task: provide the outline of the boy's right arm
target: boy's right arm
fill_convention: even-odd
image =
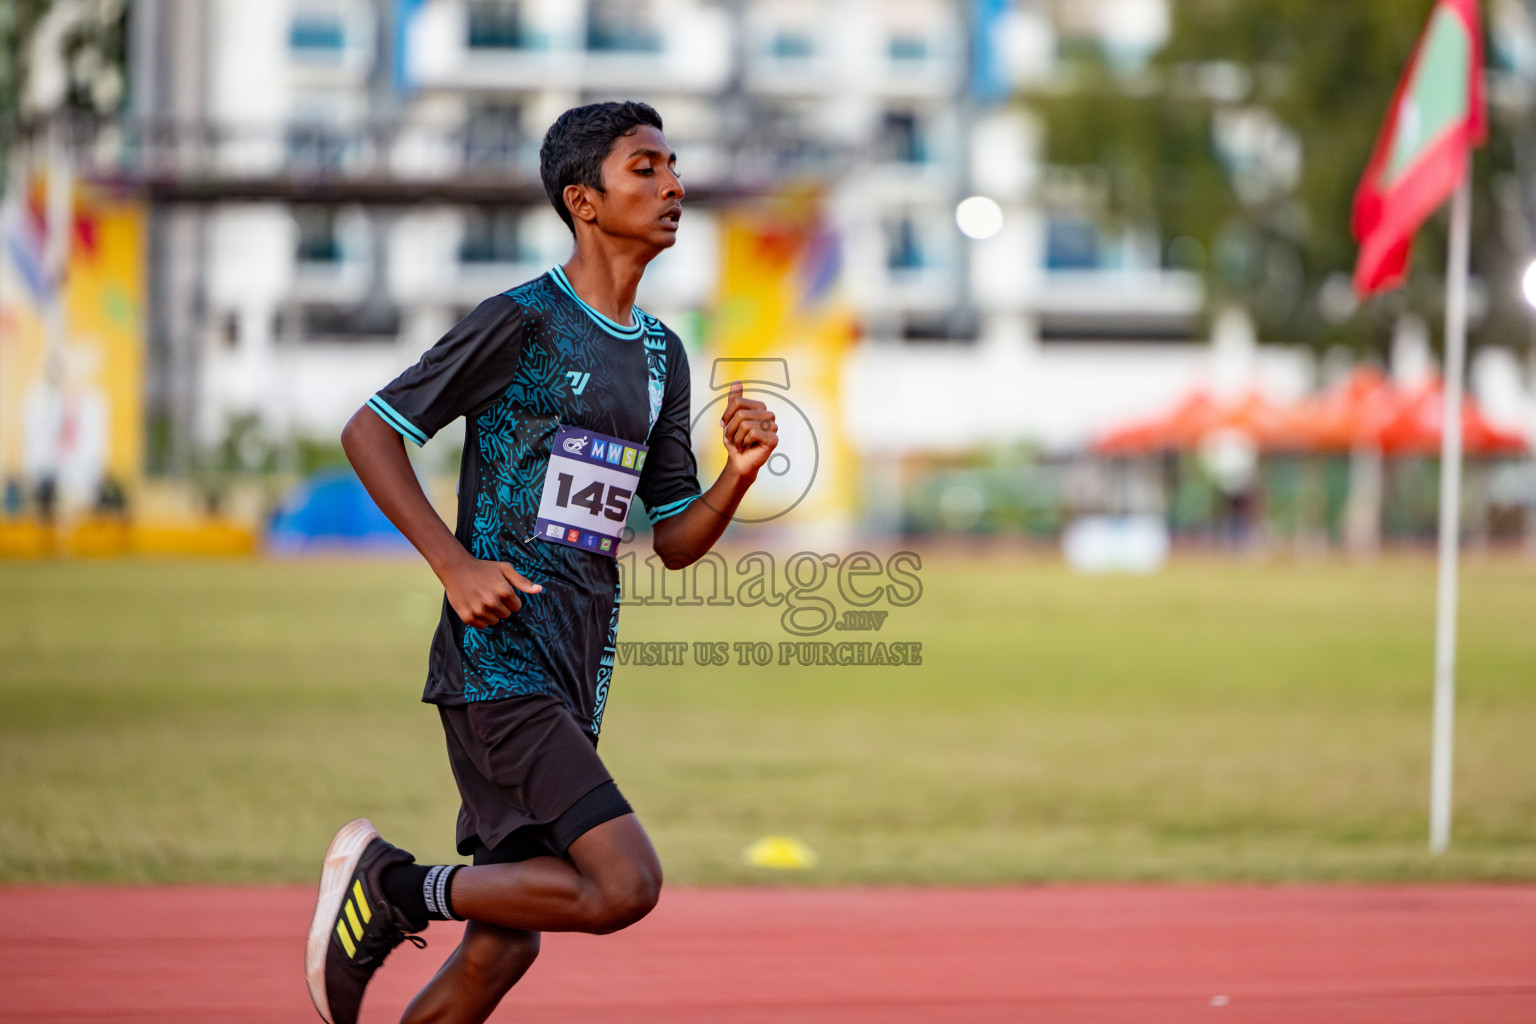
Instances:
[[[463,547],[431,505],[416,478],[399,434],[366,406],[355,413],[342,432],[342,446],[366,490],[386,516],[419,551],[443,584],[451,607],[466,625],[483,628],[505,619],[521,607],[520,593],[537,594],[543,589],[516,572],[508,563],[477,560]]]

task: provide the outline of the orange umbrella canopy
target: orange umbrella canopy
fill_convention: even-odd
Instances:
[[[1095,450],[1105,454],[1135,454],[1177,449],[1189,446],[1187,438],[1200,436],[1208,429],[1216,414],[1216,404],[1202,391],[1197,390],[1190,393],[1172,409],[1163,415],[1131,423],[1105,434],[1094,445]]]
[[[1438,378],[1434,378],[1413,393],[1403,398],[1396,416],[1384,425],[1380,434],[1380,447],[1385,453],[1403,455],[1432,455],[1439,454],[1445,418],[1445,398],[1443,385]],[[1529,448],[1523,436],[1499,428],[1490,423],[1470,395],[1463,395],[1461,417],[1463,450],[1469,454],[1487,456],[1524,454]]]
[[[1213,433],[1227,432],[1245,435],[1262,450],[1283,450],[1304,447],[1307,441],[1304,423],[1294,411],[1277,405],[1255,391],[1233,400],[1217,401],[1204,392],[1196,389],[1163,415],[1132,423],[1104,434],[1092,447],[1101,454],[1126,455],[1194,449]]]
[[[1244,434],[1262,451],[1348,451],[1358,447],[1375,448],[1389,455],[1435,454],[1440,450],[1445,394],[1438,378],[1409,393],[1397,388],[1378,369],[1359,368],[1326,394],[1290,407],[1279,406],[1253,391],[1235,400],[1217,401],[1203,391],[1194,390],[1164,415],[1126,425],[1106,433],[1092,446],[1098,454],[1131,455],[1197,449],[1208,436],[1220,431]],[[1464,396],[1462,409],[1463,447],[1469,455],[1517,455],[1529,451],[1525,438],[1491,425],[1470,396]]]
[[[1299,418],[1310,450],[1341,451],[1360,446],[1380,446],[1381,431],[1400,414],[1403,402],[1400,393],[1378,369],[1368,367],[1354,369],[1340,384],[1324,395],[1302,403],[1298,408]]]

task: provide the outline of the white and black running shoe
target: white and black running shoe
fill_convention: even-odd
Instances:
[[[385,897],[380,880],[386,868],[415,861],[412,855],[384,841],[370,821],[361,818],[348,822],[334,836],[325,855],[316,908],[307,942],[305,963],[308,986],[314,1005],[327,1024],[356,1024],[365,988],[384,959],[404,940],[423,946],[426,941],[412,934],[408,920]]]

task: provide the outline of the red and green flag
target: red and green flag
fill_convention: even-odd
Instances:
[[[1469,170],[1471,149],[1486,141],[1487,125],[1483,88],[1483,50],[1477,0],[1439,0],[1394,96],[1389,112],[1355,196],[1352,231],[1360,247],[1354,279],[1355,293],[1364,296],[1398,286],[1405,278],[1414,234],[1429,216],[1451,196]]]

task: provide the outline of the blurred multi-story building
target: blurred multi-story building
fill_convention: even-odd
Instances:
[[[1167,33],[1166,0],[266,0],[137,0],[132,6],[132,137],[121,160],[153,197],[151,407],[166,436],[207,446],[244,420],[272,439],[332,436],[370,390],[400,370],[479,300],[536,275],[567,255],[570,240],[537,183],[537,149],[545,126],[566,107],[603,98],[643,98],[662,110],[690,192],[685,233],[647,276],[640,302],[699,344],[720,277],[720,215],[753,197],[791,186],[816,189],[840,240],[843,291],[862,329],[847,396],[852,430],[896,448],[1024,439],[1070,445],[1108,418],[1152,409],[1210,368],[1210,346],[1190,344],[1203,303],[1198,276],[1165,267],[1162,241],[1129,232],[1107,236],[1041,164],[1036,128],[1013,94],[1052,80],[1062,45],[1089,34],[1121,61],[1146,60]],[[1271,357],[1282,390],[1304,385],[1304,359]],[[983,196],[972,223],[956,224],[959,202]],[[1236,330],[1238,360],[1258,358]]]

